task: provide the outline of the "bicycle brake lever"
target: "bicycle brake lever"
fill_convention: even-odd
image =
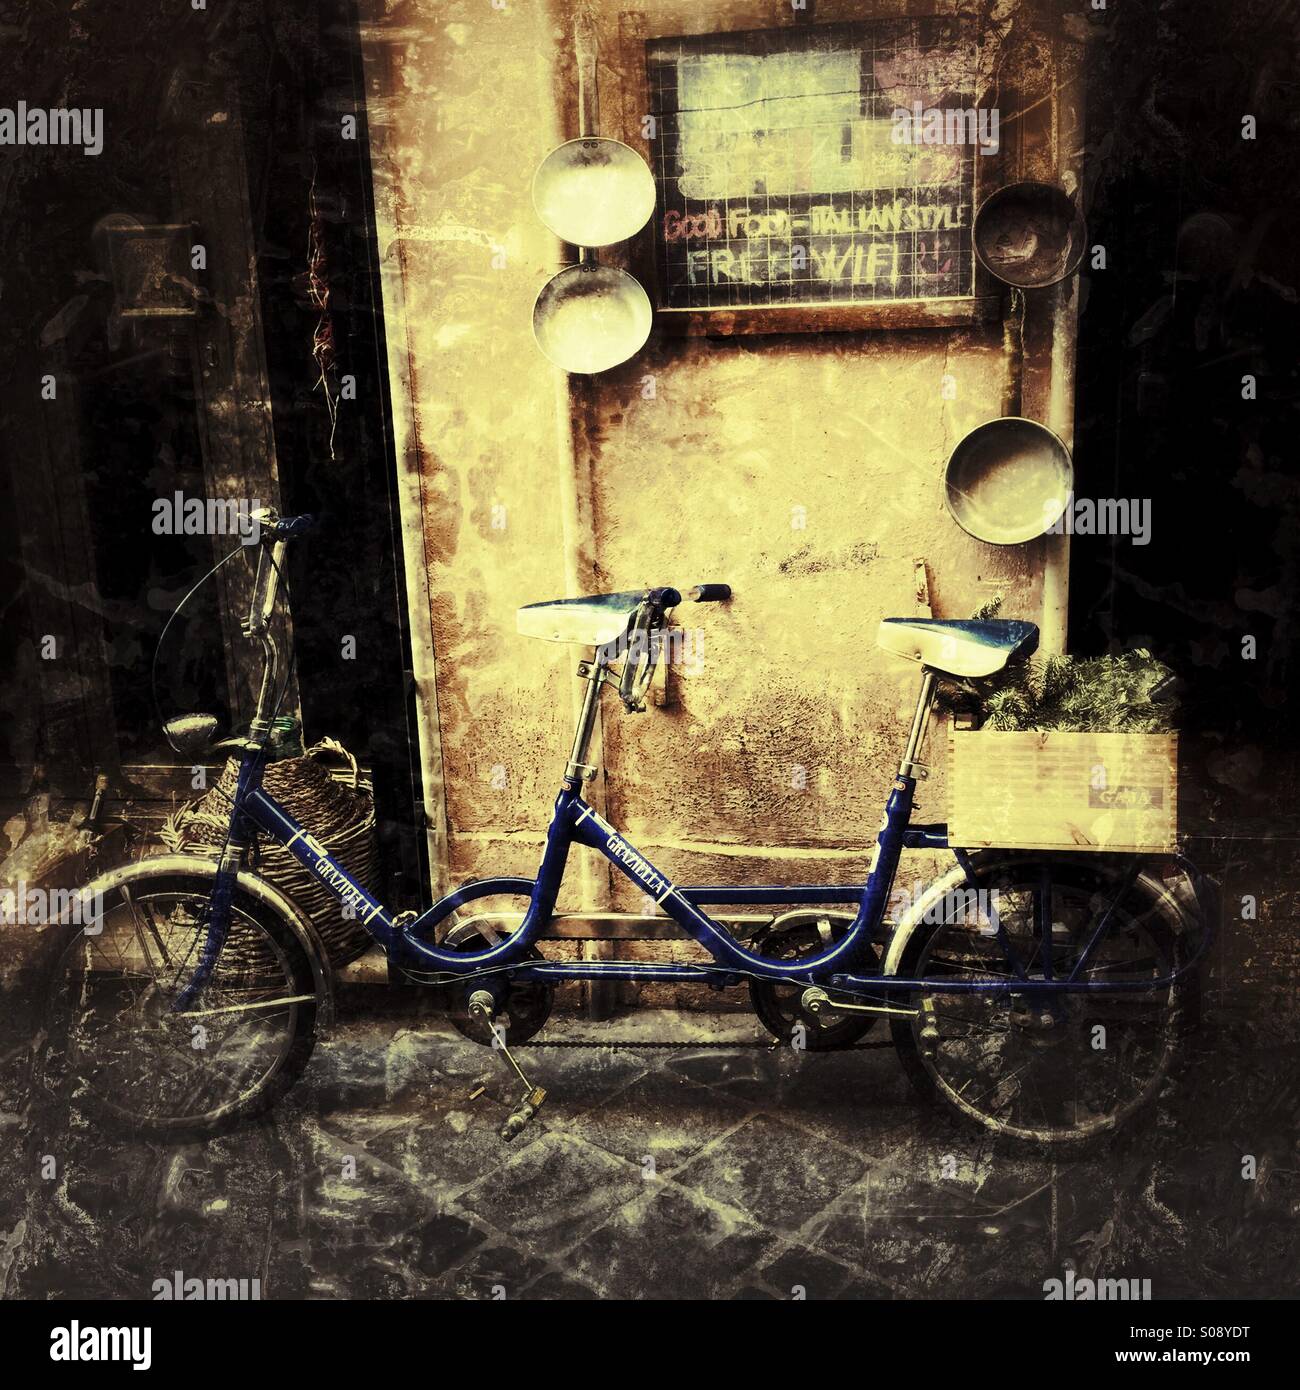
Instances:
[[[543,1088],[537,1087],[530,1091],[517,1103],[500,1130],[500,1137],[503,1141],[510,1142],[519,1134],[536,1115],[546,1096],[546,1092]]]
[[[644,712],[645,698],[660,656],[660,636],[665,624],[665,607],[661,596],[667,594],[673,603],[680,602],[680,595],[674,590],[650,590],[629,625],[624,639],[623,663],[618,686],[619,696],[628,712]]]

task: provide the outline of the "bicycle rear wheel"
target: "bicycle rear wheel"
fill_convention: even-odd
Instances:
[[[290,926],[254,896],[236,890],[229,933],[208,984],[184,1012],[173,1011],[172,1004],[193,974],[206,936],[211,878],[173,873],[140,877],[107,892],[97,932],[78,926],[65,929],[47,978],[43,1035],[35,1061],[38,1084],[100,1118],[141,1135],[214,1134],[268,1109],[300,1075],[314,1047],[318,987],[306,953]]]
[[[914,993],[905,1000],[923,1016],[893,1022],[893,1038],[903,1065],[918,1091],[1000,1135],[1049,1145],[1082,1141],[1117,1129],[1158,1095],[1171,1072],[1195,991],[1194,978],[1187,974],[1172,984],[1146,990],[1109,993]],[[914,926],[892,973],[913,978],[977,981],[1016,979],[1007,951],[991,927],[993,911],[1005,930],[1005,942],[1030,978],[1043,980],[1048,960],[1053,979],[1069,976],[1104,913],[1111,910],[1109,927],[1079,978],[1096,983],[1156,981],[1171,974],[1183,958],[1182,919],[1171,896],[1151,878],[1139,877],[1126,889],[1124,871],[1112,863],[1087,863],[1024,854],[995,862],[977,856],[977,899],[956,891],[940,901],[934,919]]]

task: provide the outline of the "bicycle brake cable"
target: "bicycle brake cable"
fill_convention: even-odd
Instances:
[[[173,623],[190,600],[204,584],[237,555],[243,553],[246,548],[242,542],[207,571],[190,589],[175,607],[164,625],[156,645],[150,672],[151,696],[160,727],[164,724],[159,697],[157,679],[159,660],[167,636]]]

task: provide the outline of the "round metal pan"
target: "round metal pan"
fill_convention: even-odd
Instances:
[[[635,355],[647,342],[654,318],[649,298],[638,280],[621,269],[599,265],[593,262],[564,268],[543,286],[534,305],[532,323],[537,344],[549,360],[569,373],[594,374],[613,368]]]
[[[948,461],[945,478],[945,502],[952,517],[963,530],[982,542],[999,545],[1021,544],[1040,536],[1063,515],[1073,485],[1073,468],[1069,450],[1054,432],[1036,422],[1015,415],[988,421],[966,434],[956,445]]]
[[[643,228],[655,209],[655,188],[651,171],[637,151],[616,140],[587,136],[566,142],[549,153],[535,172],[531,192],[537,214],[549,229],[564,241],[578,247],[604,247],[630,238]]]
[[[980,206],[974,221],[974,249],[981,264],[998,280],[1021,289],[1047,288],[1076,273],[1084,253],[1086,237],[1086,222],[1071,198],[1057,186],[1035,182],[1021,182],[1005,186],[991,194]]]

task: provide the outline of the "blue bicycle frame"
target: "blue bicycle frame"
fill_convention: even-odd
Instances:
[[[967,852],[950,846],[944,824],[910,824],[916,784],[912,771],[932,699],[933,676],[927,672],[908,748],[887,800],[867,883],[848,887],[819,885],[677,886],[579,794],[580,775],[567,775],[555,802],[537,878],[499,877],[472,882],[449,893],[412,921],[400,924],[262,785],[263,749],[250,744],[243,753],[231,809],[231,831],[212,896],[208,932],[195,974],[175,1005],[184,1009],[209,977],[225,941],[235,880],[252,830],[259,830],[286,848],[382,946],[397,968],[436,972],[440,979],[469,981],[492,992],[509,978],[559,980],[602,979],[707,983],[721,989],[753,978],[831,987],[845,997],[875,1001],[912,992],[1002,994],[1151,991],[1166,987],[1195,965],[1209,943],[1212,913],[1202,910],[1202,934],[1194,952],[1170,973],[1150,980],[1100,981],[1080,978],[1106,932],[1115,907],[1136,878],[1143,862],[1137,858],[1068,977],[1031,976],[1016,958],[1000,922],[994,928],[1013,970],[1008,978],[980,980],[942,978],[920,979],[861,973],[867,945],[881,928],[902,850],[951,848],[972,887],[975,877]],[[574,842],[600,852],[710,954],[713,964],[629,961],[541,961],[528,956],[553,914],[570,848]],[[701,908],[714,903],[824,905],[857,903],[857,912],[845,935],[819,953],[796,961],[770,958],[747,948]],[[438,925],[464,904],[493,895],[528,896],[529,904],[521,924],[505,938],[479,951],[441,949],[432,939]],[[1181,855],[1174,858],[1191,879],[1200,900],[1206,879]],[[576,743],[570,771],[581,765]],[[591,692],[599,689],[598,668]]]

